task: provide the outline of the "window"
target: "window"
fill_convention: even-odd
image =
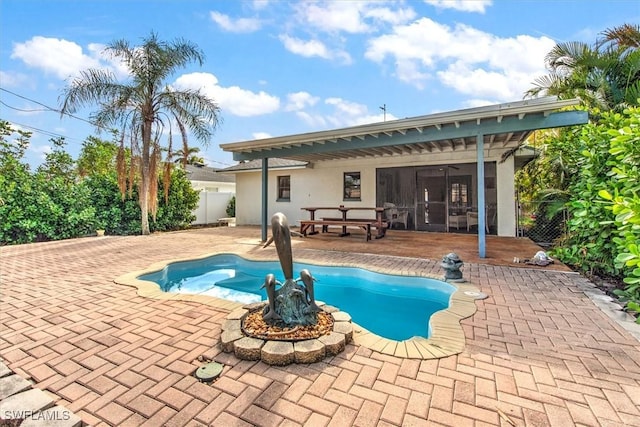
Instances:
[[[277,201],[290,201],[290,176],[278,176],[277,179],[278,184],[277,193]]]
[[[454,205],[468,205],[468,191],[467,184],[459,183],[451,183],[451,203]]]
[[[361,185],[360,172],[348,172],[344,174],[344,200],[361,200]]]
[[[471,176],[450,176],[449,199],[449,204],[450,212],[454,214],[460,214],[464,215],[471,205]]]

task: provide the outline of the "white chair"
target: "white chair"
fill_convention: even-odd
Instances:
[[[455,215],[449,215],[449,228],[455,226],[458,231],[462,225],[464,228],[464,226],[467,222],[467,215],[457,214]]]
[[[485,212],[485,229],[488,234],[490,232],[489,227],[491,223],[492,226],[495,221],[496,213],[496,208],[494,204],[487,204]],[[479,225],[478,218],[478,212],[467,212],[467,231],[470,231],[470,227],[474,225]],[[491,218],[491,221],[488,220]]]
[[[394,224],[403,224],[405,230],[407,229],[408,223],[408,211],[398,209],[395,204],[386,202],[383,205],[385,212],[385,216],[389,223],[389,228],[393,228]]]

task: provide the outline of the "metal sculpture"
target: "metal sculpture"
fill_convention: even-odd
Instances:
[[[464,264],[457,254],[453,253],[450,253],[444,256],[440,266],[445,270],[444,279],[448,281],[453,281],[462,282],[464,281],[462,273],[460,269]]]
[[[267,274],[263,288],[266,288],[268,302],[263,311],[263,317],[264,321],[274,325],[287,327],[312,325],[317,323],[317,312],[321,310],[315,303],[314,284],[315,280],[309,271],[305,269],[301,270],[299,279],[293,279],[293,265],[291,241],[291,233],[286,215],[277,213],[272,216],[271,222],[272,228],[272,237],[285,278],[284,284],[278,282],[273,274]]]

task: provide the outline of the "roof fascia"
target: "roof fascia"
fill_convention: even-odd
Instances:
[[[286,166],[275,167],[271,166],[267,169],[270,171],[291,170],[305,169],[312,168],[311,163],[307,163],[306,165]],[[259,167],[252,168],[233,170],[219,171],[219,173],[234,174],[240,173],[251,172],[261,171],[261,167],[257,166]],[[263,158],[263,156],[259,156],[258,158]]]
[[[224,151],[243,151],[247,149],[258,149],[275,148],[281,145],[298,144],[308,144],[323,140],[328,140],[352,137],[360,137],[368,134],[390,132],[400,129],[421,128],[432,126],[438,127],[468,121],[485,120],[491,118],[501,118],[509,116],[515,116],[554,111],[568,106],[577,105],[579,101],[575,99],[559,101],[554,97],[549,97],[511,103],[494,105],[421,116],[338,129],[292,135],[224,144],[219,144]]]
[[[286,158],[292,156],[301,156],[314,153],[326,153],[351,150],[386,147],[390,146],[471,137],[480,134],[488,135],[495,134],[527,131],[584,124],[588,122],[588,113],[584,111],[562,111],[548,114],[543,112],[499,118],[494,116],[483,121],[477,118],[456,124],[449,124],[444,126],[410,130],[404,133],[373,133],[360,138],[336,138],[331,141],[324,140],[301,145],[291,141],[291,146],[264,148],[247,148],[247,151],[234,151],[233,158],[237,161],[258,159],[269,157]]]

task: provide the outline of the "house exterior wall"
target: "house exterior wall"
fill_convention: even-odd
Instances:
[[[337,160],[314,162],[312,166],[304,169],[269,169],[268,186],[268,217],[279,211],[286,215],[291,226],[299,225],[298,220],[309,219],[309,214],[300,208],[310,206],[376,206],[376,169],[385,167],[426,166],[444,165],[454,163],[476,163],[476,154],[474,150],[463,151],[355,159]],[[498,234],[502,236],[515,236],[514,183],[514,165],[513,158],[509,158],[505,163],[499,163],[503,150],[485,150],[485,161],[497,163],[496,188],[498,204]],[[261,170],[236,173],[236,220],[238,225],[259,225],[261,221]],[[345,172],[361,172],[361,201],[343,201],[343,178]],[[291,176],[291,201],[277,201],[277,176]],[[328,215],[329,210],[324,213],[320,211],[319,216]],[[371,217],[376,216],[371,211]]]
[[[236,184],[233,182],[207,181],[198,181],[192,180],[191,183],[193,188],[199,191],[219,192],[228,193],[235,193],[236,189]]]
[[[496,163],[496,174],[497,204],[499,208],[498,217],[498,229],[497,231],[499,236],[516,236],[516,226],[517,220],[516,216],[515,187],[515,162],[512,156],[506,161],[501,163],[498,159]]]

